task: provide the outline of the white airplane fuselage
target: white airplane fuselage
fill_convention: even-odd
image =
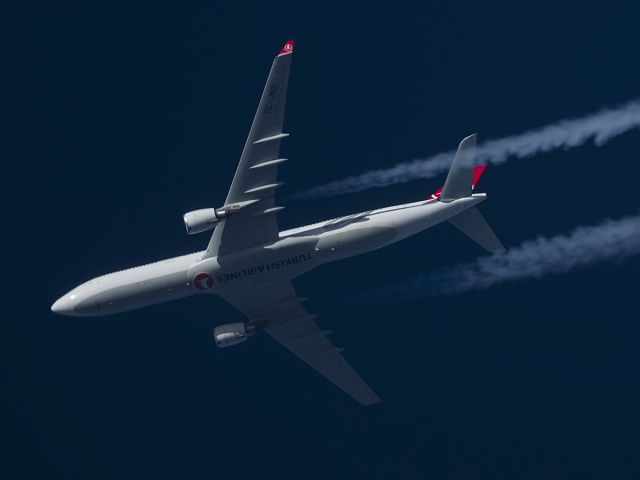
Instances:
[[[280,238],[274,242],[222,257],[203,258],[204,252],[197,252],[97,277],[73,289],[55,302],[51,309],[57,313],[75,316],[97,316],[113,314],[198,294],[214,294],[227,290],[253,287],[285,279],[292,279],[323,264],[369,252],[399,241],[449,219],[486,199],[486,194],[475,195],[450,201],[429,200],[393,206],[309,225],[280,232]]]
[[[328,337],[330,331],[322,329],[312,312],[308,311],[291,280],[323,264],[370,252],[399,241],[445,221],[449,222],[487,251],[494,253],[504,252],[504,247],[475,205],[486,199],[485,194],[472,194],[486,166],[475,162],[476,134],[468,135],[460,142],[444,184],[426,200],[363,212],[283,231],[278,227],[278,212],[285,208],[276,202],[278,188],[284,184],[279,178],[279,169],[288,159],[281,156],[280,145],[289,135],[283,128],[288,85],[294,41],[288,40],[274,59],[252,123],[224,202],[219,208],[202,208],[184,213],[183,220],[188,235],[212,230],[206,250],[100,276],[80,285],[58,299],[51,308],[54,313],[84,317],[114,314],[198,294],[215,294],[242,315],[245,320],[216,326],[212,332],[216,347],[225,348],[242,343],[261,330],[337,387],[362,405],[373,405],[382,401],[373,389],[359,376],[342,352]],[[319,139],[327,135],[327,131],[318,131]]]

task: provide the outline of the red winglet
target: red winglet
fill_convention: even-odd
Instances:
[[[293,39],[289,39],[285,44],[280,51],[278,55],[279,56],[286,54],[292,53],[294,48],[294,43],[295,43]]]
[[[472,190],[479,180],[483,173],[486,168],[487,164],[481,164],[474,166],[472,182]],[[430,200],[432,199],[436,199],[440,198],[442,190],[442,186],[431,195],[426,198]]]

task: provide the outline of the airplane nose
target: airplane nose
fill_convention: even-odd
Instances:
[[[51,311],[58,314],[65,315],[74,315],[75,312],[74,309],[75,306],[73,301],[69,295],[65,295],[57,300],[51,307]]]

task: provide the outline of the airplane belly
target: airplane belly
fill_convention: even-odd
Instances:
[[[384,226],[373,226],[369,227],[346,227],[335,232],[328,233],[321,235],[317,245],[317,249],[322,255],[324,261],[328,262],[357,255],[381,248],[393,242],[398,233],[397,229]]]
[[[399,241],[416,234],[445,221],[460,213],[478,201],[474,199],[468,200],[464,199],[449,203],[441,202],[431,202],[420,205],[394,211],[385,212],[376,216],[374,221],[387,225],[396,229],[397,234],[392,243]]]
[[[362,217],[357,217],[338,228],[329,228],[319,236],[317,248],[324,263],[366,253],[386,246],[406,238],[449,219],[478,202],[477,198],[466,200],[448,203],[442,202],[432,202],[407,205],[402,205]]]

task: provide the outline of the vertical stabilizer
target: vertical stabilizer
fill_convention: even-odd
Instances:
[[[472,134],[462,140],[457,150],[455,158],[447,177],[440,196],[440,200],[444,202],[451,201],[460,198],[471,196],[472,192],[472,182],[474,174],[474,166],[476,138],[476,134]]]

